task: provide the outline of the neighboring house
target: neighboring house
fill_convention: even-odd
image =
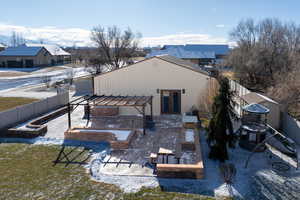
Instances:
[[[229,46],[227,45],[215,45],[193,44],[188,44],[186,45],[168,45],[162,46],[164,47],[159,50],[155,50],[150,52],[146,57],[151,57],[159,55],[165,55],[165,54],[169,55],[186,60],[188,60],[195,64],[200,65],[200,66],[213,64],[217,63],[221,63],[223,59],[229,52]]]
[[[3,51],[6,47],[6,46],[0,43],[0,51]]]
[[[43,47],[49,52],[52,57],[51,58],[51,63],[52,65],[59,64],[67,63],[71,61],[71,54],[67,52],[58,46],[57,45],[43,44],[26,43],[25,46],[30,47]]]
[[[267,123],[277,130],[280,128],[280,104],[277,102],[261,94],[255,92],[251,92],[242,96],[241,95],[241,100],[240,104],[242,107],[248,104],[252,104],[255,103],[260,104],[266,107],[270,110],[270,112],[267,119],[268,121]]]
[[[181,114],[190,111],[193,105],[194,106],[198,107],[202,97],[210,87],[214,78],[210,77],[207,72],[203,71],[198,67],[191,63],[172,56],[165,55],[163,56],[155,56],[125,67],[120,68],[116,70],[98,75],[94,77],[94,93],[97,95],[101,95],[148,96],[153,96],[153,115],[168,114]],[[120,108],[120,114],[137,114],[136,110],[131,108]],[[148,112],[150,108],[148,106],[145,111]]]
[[[47,66],[51,66],[57,64],[62,64],[70,61],[71,55],[60,48],[54,45],[32,44],[25,44],[17,47],[9,47],[3,51],[0,52],[0,65],[3,67],[16,67],[14,68],[22,67],[26,67]]]

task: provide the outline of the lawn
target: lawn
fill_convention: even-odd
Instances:
[[[89,154],[85,151],[81,153],[84,149],[79,149],[75,150],[68,156],[69,158],[76,157],[73,161],[73,164],[59,163],[55,165],[53,163],[57,156],[60,149],[60,146],[49,145],[8,144],[2,143],[0,146],[0,169],[1,173],[0,184],[0,199],[10,200],[11,199],[99,199],[148,199],[193,199],[208,200],[213,198],[196,195],[166,192],[161,191],[159,188],[151,189],[145,188],[136,193],[125,194],[116,186],[108,184],[95,182],[90,179],[88,174],[83,166],[81,162],[85,161]]]
[[[14,108],[18,106],[19,106],[31,103],[39,100],[37,99],[32,98],[16,97],[0,97],[0,111],[2,111]]]

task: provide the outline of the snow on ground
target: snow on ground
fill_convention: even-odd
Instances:
[[[75,78],[81,77],[83,76],[90,75],[90,69],[88,69],[84,67],[72,68],[68,67],[67,69],[47,72],[41,71],[43,72],[34,73],[27,75],[20,76],[14,77],[0,77],[0,91],[5,91],[14,90],[21,87],[28,86],[32,86],[40,84],[44,82],[46,78],[52,83],[57,81],[61,81],[67,78],[71,75]]]
[[[169,191],[189,193],[193,193],[218,197],[223,196],[234,196],[239,198],[253,200],[276,199],[300,199],[300,171],[296,170],[294,166],[290,165],[291,169],[287,172],[280,172],[273,170],[272,166],[274,159],[269,157],[271,151],[259,153],[255,153],[251,159],[247,168],[245,168],[245,163],[250,153],[249,151],[242,149],[238,146],[234,149],[229,150],[230,159],[227,163],[233,163],[237,169],[237,173],[232,185],[226,185],[222,179],[219,170],[219,162],[208,159],[209,148],[204,138],[204,131],[201,132],[201,145],[205,170],[205,178],[201,180],[185,179],[170,179],[142,176],[110,175],[101,173],[101,160],[106,156],[109,151],[107,144],[93,144],[88,142],[70,141],[63,140],[63,134],[67,127],[67,114],[48,122],[48,131],[45,137],[40,137],[33,139],[1,138],[0,142],[16,142],[36,144],[47,144],[45,145],[55,144],[59,145],[63,144],[76,146],[77,145],[88,146],[93,150],[92,154],[92,158],[89,164],[85,166],[87,170],[92,172],[92,179],[96,181],[103,182],[116,185],[126,192],[137,192],[143,187],[161,187],[164,191]],[[83,108],[79,107],[72,113],[72,120],[73,126],[78,126],[85,125],[86,121],[82,119],[83,115]],[[278,156],[286,160],[288,157],[280,153],[274,154],[276,158],[282,160]],[[168,126],[170,123],[163,120]],[[179,124],[173,123],[172,126],[176,126]]]
[[[254,200],[263,199],[275,199],[273,198],[269,198],[267,191],[271,194],[274,190],[273,185],[282,185],[280,179],[285,179],[283,175],[272,176],[277,173],[272,168],[270,159],[268,159],[268,153],[265,152],[261,153],[255,153],[250,162],[247,168],[245,168],[245,162],[250,154],[250,152],[237,146],[235,149],[229,149],[230,159],[227,163],[233,163],[237,169],[237,173],[232,185],[226,185],[222,179],[219,170],[219,162],[208,159],[208,146],[203,138],[203,132],[202,134],[201,147],[202,147],[205,170],[205,177],[203,180],[181,179],[169,179],[153,177],[116,176],[101,173],[101,162],[96,160],[101,158],[93,157],[95,158],[90,167],[93,174],[93,180],[117,185],[126,192],[135,192],[144,187],[160,187],[167,191],[172,191],[190,193],[194,193],[219,197],[226,196],[233,196],[237,198]],[[290,199],[295,199],[300,198],[300,196],[295,198],[295,194],[299,194],[299,183],[295,180],[300,180],[299,173],[293,168],[289,173],[298,178],[290,183],[295,184],[293,192],[293,195],[286,195],[286,197],[290,197]],[[254,177],[260,177],[259,180],[264,179],[261,177],[274,177],[271,179],[275,182],[271,184],[267,184],[269,188],[265,191],[258,186],[258,178]],[[285,186],[278,186],[283,188],[277,192],[281,194],[285,187]],[[273,174],[270,176],[267,174]]]

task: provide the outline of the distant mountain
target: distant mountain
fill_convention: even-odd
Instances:
[[[0,44],[3,44],[9,46],[11,43],[11,37],[9,36],[4,35],[0,35]],[[52,42],[47,39],[45,39],[44,38],[43,43],[48,44],[53,44],[58,45],[64,47],[72,47],[72,45],[69,45],[63,44],[68,42],[62,42],[62,44]],[[41,41],[37,40],[29,40],[25,38],[26,43],[41,43]]]
[[[10,43],[10,37],[9,36],[1,35],[0,36],[0,43],[7,45]]]

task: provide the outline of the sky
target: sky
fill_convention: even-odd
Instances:
[[[123,29],[129,27],[135,32],[142,33],[141,46],[153,46],[167,44],[206,43],[206,44],[221,43],[231,43],[229,36],[229,32],[235,27],[240,20],[248,18],[259,20],[269,17],[299,23],[300,17],[300,0],[294,0],[200,0],[41,0],[0,0],[1,9],[0,20],[0,35],[10,36],[12,31],[20,32],[27,40],[44,40],[66,46],[83,46],[92,45],[90,38],[90,30],[97,25],[108,26],[115,25]]]

